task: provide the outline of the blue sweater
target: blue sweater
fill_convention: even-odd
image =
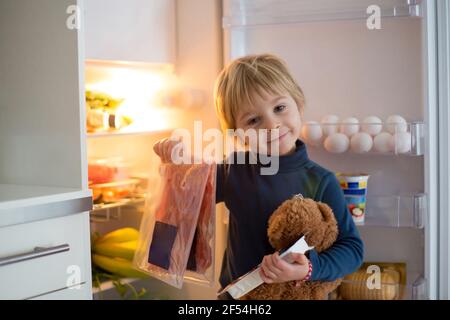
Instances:
[[[230,212],[229,228],[227,246],[224,256],[220,278],[220,283],[224,287],[262,262],[263,256],[275,252],[268,240],[267,233],[268,219],[276,208],[284,201],[299,193],[305,197],[326,203],[332,208],[338,223],[339,234],[336,242],[327,250],[319,254],[313,248],[308,255],[313,267],[312,280],[333,280],[353,272],[362,264],[364,247],[358,231],[347,208],[343,193],[334,174],[310,160],[308,156],[305,144],[297,139],[295,153],[279,157],[279,169],[276,175],[261,175],[260,170],[263,165],[259,163],[253,164],[232,164],[228,166],[228,172],[225,172],[224,165],[218,165],[217,172],[217,184],[216,199],[217,203],[224,201]],[[248,161],[249,154],[244,154]]]

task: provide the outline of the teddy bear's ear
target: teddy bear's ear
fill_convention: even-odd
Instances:
[[[321,212],[324,219],[324,221],[329,222],[333,220],[334,219],[334,215],[332,209],[326,204],[321,202],[317,202],[318,207]]]

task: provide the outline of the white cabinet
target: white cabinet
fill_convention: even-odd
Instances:
[[[78,285],[68,288],[51,292],[46,294],[37,296],[29,299],[30,300],[80,300],[91,299],[91,288],[86,284],[81,284],[83,285]]]
[[[175,49],[175,0],[85,0],[85,8],[84,13],[86,58],[96,60],[128,61],[133,62],[156,63],[174,63]]]
[[[19,0],[1,0],[0,5],[0,89],[0,184],[55,186],[81,189],[87,185],[87,173],[85,139],[84,80],[84,61],[80,44],[80,30],[68,28],[67,23],[72,15],[66,12],[72,6],[83,5],[76,0]]]
[[[90,273],[89,213],[85,212],[62,217],[21,224],[0,228],[0,243],[8,244],[0,247],[0,281],[2,289],[0,293],[0,299],[26,299],[46,293],[89,282],[91,277]]]
[[[48,294],[57,290],[63,290],[69,285],[86,283],[87,287],[91,288],[90,261],[90,237],[88,212],[92,207],[92,197],[87,185],[87,172],[84,91],[84,42],[77,13],[82,11],[84,2],[80,0],[1,0],[0,5],[0,76],[0,190],[0,299],[21,299]],[[71,277],[72,272],[78,272],[75,283]]]

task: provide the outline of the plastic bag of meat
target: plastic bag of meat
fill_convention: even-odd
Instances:
[[[141,221],[140,236],[133,262],[134,267],[177,288],[182,288],[184,280],[213,286],[214,280],[215,215],[216,164],[164,164],[160,165],[157,176],[149,182],[149,187],[144,214]]]

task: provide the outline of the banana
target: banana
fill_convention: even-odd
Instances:
[[[125,259],[132,260],[137,247],[138,240],[132,240],[132,241],[113,243],[106,242],[102,243],[94,243],[94,252],[98,254],[110,257],[116,257]]]
[[[128,260],[120,258],[113,258],[100,255],[94,253],[92,256],[93,263],[99,267],[109,272],[120,276],[134,278],[145,278],[149,276],[137,270],[132,267],[132,262]]]
[[[106,234],[96,239],[95,244],[105,243],[109,243],[126,242],[131,241],[138,240],[139,236],[139,231],[133,228],[121,228]]]

